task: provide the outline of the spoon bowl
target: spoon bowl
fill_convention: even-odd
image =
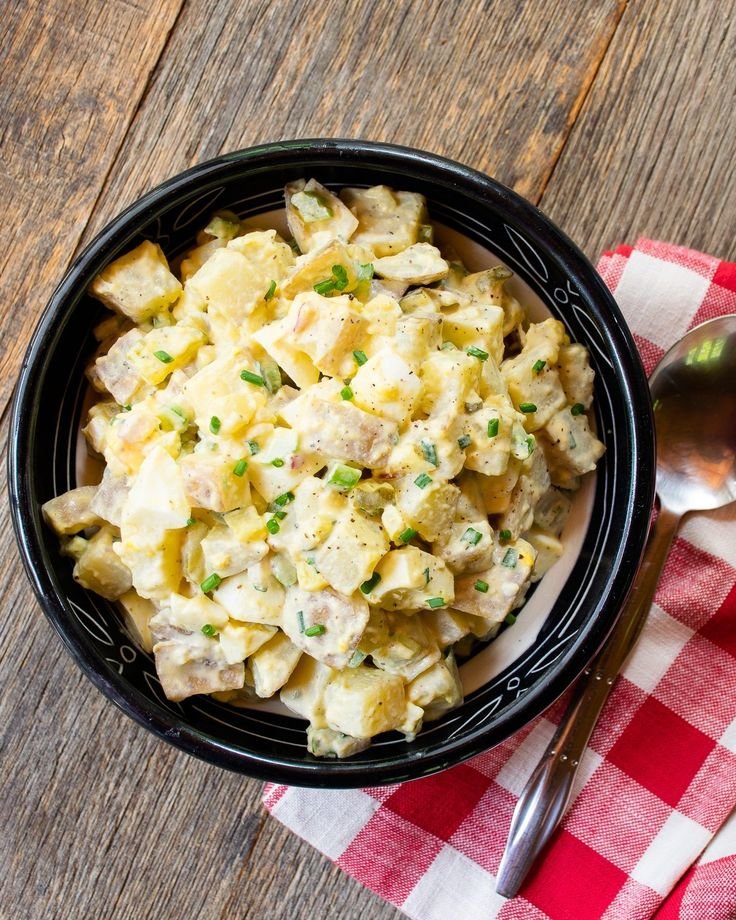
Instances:
[[[657,439],[657,467],[656,488],[661,504],[681,516],[689,511],[715,509],[736,499],[736,316],[726,316],[705,322],[692,330],[666,354],[650,377],[650,383]]]

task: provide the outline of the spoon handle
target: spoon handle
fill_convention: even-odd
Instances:
[[[590,736],[621,668],[639,636],[652,602],[660,575],[679,524],[680,516],[663,507],[650,535],[634,585],[619,617],[602,649],[583,673],[565,713],[542,758],[527,782],[514,810],[506,847],[498,873],[496,891],[504,897],[515,897],[534,861],[557,827],[568,806],[579,764]]]

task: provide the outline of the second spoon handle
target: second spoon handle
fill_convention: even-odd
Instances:
[[[507,844],[499,869],[496,891],[506,897],[515,896],[535,859],[553,833],[566,811],[579,764],[590,736],[620,670],[639,636],[652,602],[660,575],[679,524],[680,516],[662,507],[650,536],[640,568],[628,599],[605,645],[588,667],[579,681],[572,699],[549,745],[522,792],[513,814]]]

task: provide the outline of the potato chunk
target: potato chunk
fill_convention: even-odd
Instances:
[[[89,527],[101,524],[101,519],[91,506],[97,492],[97,486],[82,486],[71,490],[44,503],[41,510],[45,521],[54,531],[58,535],[68,535],[77,533]]]
[[[325,693],[325,717],[330,728],[356,738],[369,738],[382,732],[400,728],[405,719],[407,703],[403,680],[400,676],[361,666],[340,672],[327,687]]]
[[[90,287],[90,293],[110,308],[128,317],[138,324],[156,314],[166,310],[181,294],[182,286],[170,270],[165,256],[160,246],[146,240],[137,247],[114,261],[97,276]]]
[[[321,591],[305,591],[295,586],[287,590],[283,613],[283,629],[295,645],[317,660],[333,668],[342,668],[346,667],[356,648],[369,619],[368,603],[360,596],[346,597],[328,588]]]

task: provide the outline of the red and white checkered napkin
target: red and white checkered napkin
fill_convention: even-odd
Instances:
[[[655,916],[657,920],[726,920],[736,917],[736,816],[728,817],[736,805],[736,510],[732,508],[692,517],[681,530],[665,569],[644,632],[593,735],[580,769],[578,794],[541,863],[530,875],[516,898],[506,901],[495,893],[495,879],[517,797],[551,737],[566,700],[562,699],[531,725],[491,751],[439,775],[391,787],[346,791],[325,791],[267,786],[263,800],[273,815],[336,862],[343,869],[416,920],[551,920],[638,920]],[[697,252],[642,239],[635,245],[604,254],[598,268],[626,315],[649,373],[667,348],[692,326],[714,316],[736,312],[736,266]]]

